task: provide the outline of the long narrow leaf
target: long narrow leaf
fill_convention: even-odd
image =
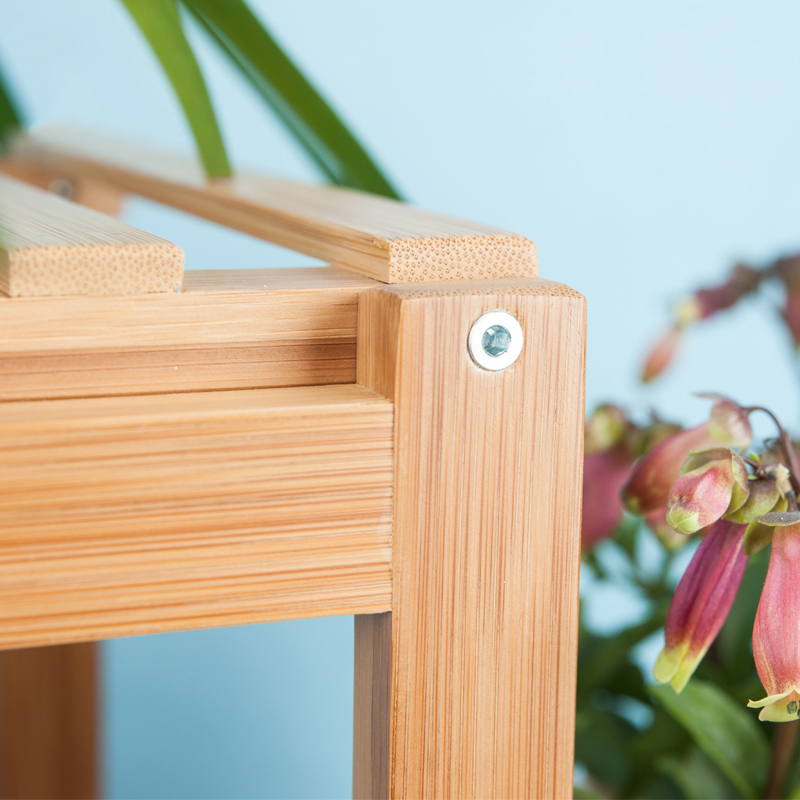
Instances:
[[[243,0],[182,0],[214,41],[231,60],[273,110],[330,181],[339,185],[348,186],[398,199],[398,194],[363,147],[317,91],[287,56]]]
[[[668,686],[653,686],[648,689],[672,717],[684,727],[701,749],[745,797],[758,798],[766,780],[769,764],[769,746],[766,737],[753,716],[716,685],[694,679],[678,695]]]
[[[196,59],[183,30],[176,0],[121,0],[132,16],[146,38],[165,71],[178,97],[194,136],[206,173],[211,177],[226,176],[230,174],[230,167],[217,121],[205,82]]]
[[[0,150],[1,152],[10,137],[23,128],[24,124],[22,116],[14,99],[13,94],[1,70],[0,72]]]

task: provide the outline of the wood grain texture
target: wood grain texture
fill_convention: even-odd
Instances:
[[[16,161],[0,157],[0,173],[32,185],[107,215],[118,216],[124,209],[125,194],[106,183],[88,178],[76,178],[67,179],[50,169],[31,162]]]
[[[576,669],[585,323],[584,298],[566,287],[538,280],[527,285],[425,289],[409,287],[376,288],[361,295],[358,382],[395,400],[395,515],[390,656],[383,641],[381,653],[356,653],[356,662],[391,660],[391,693],[382,718],[391,738],[387,795],[399,798],[566,798],[572,795],[575,679]],[[504,308],[518,318],[527,338],[519,360],[503,372],[484,372],[471,361],[466,346],[470,326],[483,312]],[[356,763],[355,775],[371,769]],[[369,637],[361,637],[356,646],[369,645]]]
[[[36,298],[0,298],[0,400],[40,399],[354,383],[356,372],[356,339],[358,295],[378,283],[345,270],[330,268],[294,269],[232,270],[186,272],[182,293],[102,297]]]
[[[0,177],[0,291],[13,297],[39,296],[141,294],[153,292],[175,292],[182,283],[184,255],[180,248],[160,238],[138,230],[117,220],[7,177]]]
[[[391,647],[391,611],[380,614],[356,615],[354,619],[355,630],[354,697],[354,753],[353,800],[372,800],[389,797],[390,747],[390,734],[386,711],[390,705]]]
[[[0,646],[5,648],[282,619],[387,611],[391,594],[392,404],[357,385],[96,399],[13,402],[0,406],[0,518]]]
[[[99,714],[97,689],[99,648],[93,643],[5,651],[0,655],[0,796],[6,800],[90,800],[99,796]]]
[[[148,197],[323,260],[345,266],[388,283],[452,280],[480,280],[537,276],[536,246],[525,238],[500,229],[419,210],[408,205],[353,190],[324,186],[308,186],[240,171],[231,179],[207,181],[197,161],[79,132],[53,130],[19,141],[12,157],[20,170],[26,166],[75,180],[88,179],[104,182],[116,189]]]

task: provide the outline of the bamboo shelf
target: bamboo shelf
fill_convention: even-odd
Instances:
[[[97,701],[93,641],[125,635],[338,614],[355,614],[354,796],[360,798],[559,798],[572,796],[585,330],[585,300],[571,288],[539,278],[534,244],[522,237],[348,190],[309,186],[248,174],[209,183],[190,160],[68,131],[56,131],[24,139],[0,166],[0,363],[0,645],[0,778],[3,797],[96,796],[97,733],[85,716]],[[139,194],[325,260],[324,268],[184,273],[181,248],[109,217],[125,193]],[[507,367],[481,366],[471,334],[487,312],[511,315],[520,355]],[[42,190],[67,186],[74,203]]]

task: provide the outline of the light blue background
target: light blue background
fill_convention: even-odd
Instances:
[[[706,407],[688,393],[714,388],[748,403],[767,403],[795,425],[799,390],[784,334],[773,321],[766,298],[692,333],[685,355],[667,380],[646,392],[635,381],[642,352],[665,323],[670,302],[700,282],[716,280],[735,258],[763,260],[800,246],[798,210],[800,119],[800,62],[797,52],[800,6],[794,2],[493,2],[264,2],[253,3],[291,53],[367,143],[410,200],[424,207],[512,229],[538,242],[542,275],[571,284],[589,301],[588,403],[610,398],[693,422]],[[342,797],[350,795],[352,619],[340,618],[131,639],[106,645],[107,790],[110,797]],[[188,150],[191,142],[171,92],[121,6],[111,0],[0,0],[0,56],[34,125],[68,121]],[[304,157],[200,37],[196,37],[235,164],[307,180],[317,177]],[[296,265],[310,260],[140,201],[132,204],[127,219],[184,246],[188,268]]]

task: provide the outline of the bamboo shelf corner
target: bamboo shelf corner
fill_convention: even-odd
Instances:
[[[355,614],[354,797],[571,797],[576,664],[585,333],[585,300],[571,288],[539,278],[534,243],[506,231],[448,218],[356,192],[242,174],[227,182],[206,181],[190,160],[59,130],[23,139],[0,167],[0,214],[0,367],[0,648],[65,647],[21,650],[0,670],[0,710],[25,715],[23,698],[49,697],[33,685],[37,674],[79,699],[34,717],[54,742],[77,735],[92,749],[96,731],[72,724],[95,680],[91,651],[73,644],[132,634],[335,614]],[[67,183],[86,204],[111,209],[125,192],[139,194],[328,261],[327,268],[183,273],[181,248],[15,180],[42,187]],[[501,371],[481,369],[466,346],[475,320],[498,308],[512,315],[525,337],[518,360]],[[17,748],[0,747],[4,776],[30,751],[20,738]],[[90,759],[83,763],[83,786],[96,786]]]

